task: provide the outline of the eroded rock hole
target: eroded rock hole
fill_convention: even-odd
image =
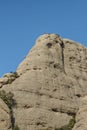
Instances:
[[[48,43],[46,44],[48,48],[51,48],[52,47],[52,43]]]
[[[54,112],[58,112],[57,108],[52,108],[53,113]]]

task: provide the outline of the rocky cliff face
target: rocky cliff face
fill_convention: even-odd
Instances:
[[[14,96],[14,100],[16,101],[16,107],[10,107],[10,109],[12,109],[12,118],[11,115],[11,110],[8,110],[9,109],[8,104],[4,103],[1,99],[0,102],[0,112],[2,116],[0,119],[0,128],[4,128],[2,129],[5,130],[15,129],[15,126],[17,126],[22,130],[72,130],[87,130],[87,115],[86,117],[87,111],[87,48],[86,48],[79,44],[75,42],[68,39],[62,39],[59,35],[53,34],[44,34],[37,39],[35,45],[30,51],[29,53],[24,60],[18,67],[16,73],[12,74],[7,74],[3,77],[0,80],[0,91],[5,91],[8,95],[8,91],[15,95]]]

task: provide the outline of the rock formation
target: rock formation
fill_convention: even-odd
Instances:
[[[0,130],[12,130],[11,127],[10,113],[10,112],[7,106],[3,101],[3,100],[0,99]]]
[[[18,126],[21,130],[61,130],[61,128],[64,130],[68,127],[67,130],[87,130],[87,115],[86,117],[87,111],[87,48],[86,48],[78,43],[68,39],[62,39],[59,35],[53,34],[44,34],[37,39],[35,45],[30,51],[29,53],[23,61],[18,67],[16,72],[16,76],[11,76],[13,75],[9,74],[6,75],[0,79],[0,91],[4,90],[4,91],[13,93],[14,94],[14,98],[17,104],[17,106],[13,108],[14,124],[14,126]],[[6,104],[2,103],[1,99],[0,101],[0,112],[2,116],[2,118],[0,118],[0,126],[2,125],[3,129],[4,130],[10,130],[9,124],[13,122],[11,122],[9,118],[9,111],[7,114],[7,106],[5,107]],[[6,121],[8,123],[2,123],[2,120]],[[73,125],[69,123],[73,120]],[[9,82],[10,79],[10,84]]]

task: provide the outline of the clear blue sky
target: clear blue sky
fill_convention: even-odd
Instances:
[[[87,0],[0,0],[0,76],[1,76],[5,73],[13,71],[13,73],[16,69],[18,65],[24,58],[30,49],[34,44],[35,41],[38,36],[44,33],[56,33],[61,35],[62,37],[71,39],[81,43],[87,47]]]

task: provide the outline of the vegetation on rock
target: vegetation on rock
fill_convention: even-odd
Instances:
[[[20,128],[16,125],[13,130],[20,130]]]
[[[13,108],[16,104],[16,102],[13,98],[14,94],[13,96],[13,93],[9,92],[7,93],[3,90],[1,91],[0,92],[0,97],[5,103],[6,105],[7,103],[8,108],[11,109],[12,109],[12,106]]]
[[[74,126],[76,122],[75,120],[75,116],[73,116],[73,117],[69,122],[69,124],[64,126],[60,128],[55,128],[54,130],[72,130],[72,129]],[[46,130],[52,130],[54,129],[52,129],[46,128],[48,129],[43,129]]]
[[[14,94],[10,92],[6,93],[3,89],[1,92],[0,90],[0,97],[8,107],[10,111],[10,117],[12,126],[12,130],[20,130],[18,126],[16,125],[15,127],[15,119],[13,113],[13,107],[17,106],[16,105],[16,101],[13,99],[14,95]]]
[[[69,124],[55,130],[72,130],[72,129],[74,126],[76,122],[75,120],[75,116],[73,116],[73,117],[69,122]]]
[[[9,80],[8,78],[7,84],[11,84],[15,79],[19,77],[17,72],[12,72],[11,71],[12,75],[10,75]]]

